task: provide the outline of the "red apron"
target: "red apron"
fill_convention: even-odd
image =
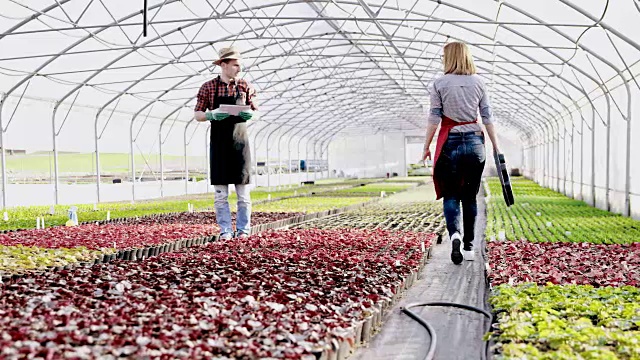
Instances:
[[[473,124],[477,122],[477,119],[469,122],[457,122],[445,116],[442,116],[442,121],[441,121],[439,134],[437,139],[436,150],[434,157],[433,166],[433,177],[434,185],[437,197],[439,200],[442,196],[441,192],[442,190],[442,179],[438,179],[436,175],[436,167],[439,156],[448,138],[451,129],[456,126]]]

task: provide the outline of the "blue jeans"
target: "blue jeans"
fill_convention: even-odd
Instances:
[[[465,250],[470,250],[473,245],[475,224],[477,213],[477,206],[476,197],[480,187],[482,173],[484,169],[486,158],[484,136],[478,132],[469,132],[459,133],[451,132],[443,148],[438,161],[438,176],[443,179],[443,208],[448,232],[450,236],[457,232],[461,232],[460,221],[460,205],[462,201],[463,223],[463,240]]]
[[[229,189],[229,185],[215,185],[215,191],[214,204],[217,222],[220,228],[220,234],[233,234],[232,221],[228,199]],[[249,185],[241,185],[237,184],[235,187],[238,198],[237,203],[238,208],[237,213],[236,226],[238,233],[250,234],[251,204]]]

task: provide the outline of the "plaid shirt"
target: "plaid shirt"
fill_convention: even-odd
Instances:
[[[214,102],[214,98],[216,94],[216,88],[218,96],[235,96],[237,91],[248,94],[246,104],[251,106],[251,110],[257,110],[257,107],[255,103],[256,91],[246,80],[242,79],[236,80],[236,85],[224,83],[219,76],[212,80],[205,82],[201,87],[197,95],[197,103],[194,111],[200,111],[213,110]]]

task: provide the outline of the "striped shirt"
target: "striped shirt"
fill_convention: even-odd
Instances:
[[[493,117],[489,99],[484,82],[478,75],[464,75],[446,74],[434,81],[431,93],[431,108],[428,123],[436,125],[440,124],[443,115],[457,122],[468,122],[478,118],[478,111],[482,119],[482,124],[488,124],[493,123]],[[479,124],[470,124],[455,127],[450,131],[457,132],[477,131],[482,129]]]

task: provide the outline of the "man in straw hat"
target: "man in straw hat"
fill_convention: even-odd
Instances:
[[[215,194],[214,203],[217,221],[220,228],[220,240],[232,239],[234,233],[231,222],[231,214],[228,200],[229,184],[234,184],[238,198],[237,207],[236,235],[241,238],[247,238],[250,233],[251,201],[249,188],[251,159],[246,122],[257,118],[256,94],[255,90],[246,80],[238,78],[241,68],[240,62],[241,54],[234,46],[220,49],[219,58],[213,63],[222,69],[219,76],[203,84],[198,92],[195,110],[195,119],[200,122],[211,121],[210,150],[210,162],[211,184],[215,186]],[[249,109],[240,112],[234,116],[227,112],[223,112],[219,109],[221,105],[248,105]]]

